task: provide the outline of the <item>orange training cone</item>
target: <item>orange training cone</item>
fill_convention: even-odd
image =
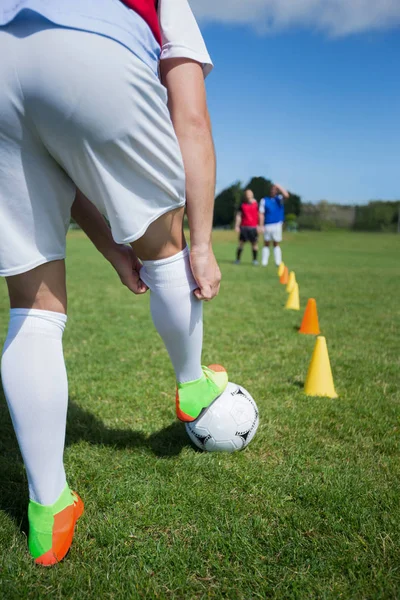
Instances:
[[[286,289],[287,292],[290,293],[292,292],[296,283],[295,271],[291,271],[289,277],[288,283]]]
[[[289,278],[289,273],[287,265],[286,267],[285,265],[284,270],[280,278],[280,283],[286,285],[288,284]]]
[[[320,330],[318,317],[316,300],[311,297],[308,301],[304,314],[301,326],[298,332],[304,334],[318,335],[320,334]]]
[[[285,308],[287,309],[294,310],[300,310],[299,291],[299,287],[298,283],[295,283],[292,291],[289,295]]]
[[[278,268],[278,276],[281,277],[283,273],[285,268],[285,264],[282,262],[281,262]]]
[[[333,398],[337,398],[337,395],[334,386],[327,346],[325,337],[318,335],[307,376],[304,390],[306,395]]]

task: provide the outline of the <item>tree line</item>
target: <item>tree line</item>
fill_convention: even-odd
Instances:
[[[394,232],[400,229],[400,201],[386,201],[378,200],[372,201],[367,204],[357,206],[333,204],[323,200],[316,204],[303,203],[301,215],[298,219],[298,224],[301,229],[326,230],[337,228],[354,230],[359,231]]]
[[[351,229],[361,231],[374,231],[389,232],[400,231],[400,201],[391,201],[375,200],[363,205],[357,206],[334,204],[323,200],[316,204],[302,203],[301,197],[297,194],[289,192],[289,198],[285,203],[286,220],[297,223],[301,229],[326,230],[336,228]],[[229,227],[233,226],[236,212],[242,201],[245,189],[251,189],[258,201],[265,197],[270,196],[272,181],[263,177],[254,177],[244,186],[239,181],[219,193],[215,200],[214,221],[214,227]]]

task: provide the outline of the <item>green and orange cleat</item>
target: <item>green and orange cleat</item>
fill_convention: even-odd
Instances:
[[[207,409],[213,401],[217,399],[222,394],[226,388],[228,383],[228,376],[226,370],[221,365],[211,365],[208,367],[202,367],[203,373],[203,377],[197,380],[188,383],[178,384],[176,394],[176,412],[178,419],[184,422],[193,422],[199,417],[203,410]]]
[[[29,530],[28,546],[30,552],[34,559],[35,564],[46,566],[51,566],[61,561],[67,553],[72,543],[76,522],[82,515],[84,511],[84,506],[83,502],[77,494],[69,489],[67,484],[58,500],[53,505],[47,506],[41,505],[31,500],[28,507]]]

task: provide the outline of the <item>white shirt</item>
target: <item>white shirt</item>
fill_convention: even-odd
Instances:
[[[162,44],[161,59],[174,58],[189,58],[202,64],[205,78],[211,72],[213,65],[198,25],[187,0],[159,0],[159,6],[158,11],[162,37]]]
[[[170,58],[189,58],[202,64],[205,78],[212,69],[213,65],[196,21],[187,0],[160,0],[158,9],[162,40],[161,50],[148,25],[139,15],[118,0],[70,0],[63,2],[56,0],[1,0],[0,13],[0,27],[8,24],[24,10],[30,10],[42,16],[58,26],[85,30],[107,36],[124,45],[146,63],[153,71],[157,71],[159,60]]]

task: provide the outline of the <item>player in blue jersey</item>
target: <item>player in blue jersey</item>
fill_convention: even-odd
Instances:
[[[282,239],[282,231],[285,213],[284,206],[285,199],[289,198],[289,193],[281,186],[277,184],[273,184],[271,188],[271,196],[263,198],[260,202],[259,209],[259,225],[264,231],[264,247],[262,253],[262,266],[267,266],[270,254],[270,243],[273,242],[275,263],[278,267],[282,261],[282,252],[280,246]]]

